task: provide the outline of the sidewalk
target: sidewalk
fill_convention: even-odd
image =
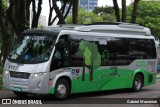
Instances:
[[[160,78],[160,72],[158,75],[157,73],[157,78]]]

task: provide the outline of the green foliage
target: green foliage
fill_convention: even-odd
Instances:
[[[86,12],[84,8],[83,8],[79,10],[78,15],[78,24],[89,24],[99,21],[100,22],[104,20],[99,16],[95,14],[92,12]],[[68,16],[66,19],[66,23],[68,24],[72,24],[72,16]]]
[[[8,0],[2,0],[2,4],[4,11],[6,11],[8,7]]]
[[[45,28],[45,26],[41,25],[39,25],[38,28]]]
[[[105,13],[110,14],[114,13],[114,7],[108,6],[106,5],[105,7],[101,6],[102,7],[95,7],[93,11],[93,13],[98,14],[100,14]]]
[[[4,11],[6,11],[8,7],[8,0],[2,0],[2,6],[4,7],[2,7]],[[1,48],[2,44],[2,40],[1,27],[0,29],[0,50]],[[1,16],[0,15],[0,17],[1,17]]]
[[[158,39],[160,39],[160,2],[156,1],[140,1],[138,6],[137,17],[136,22],[141,25],[144,26],[149,27],[151,29],[152,35],[156,37]],[[127,7],[127,22],[130,22],[132,9],[133,4],[131,4],[131,5]]]
[[[105,7],[101,6],[103,7],[96,7],[94,8],[93,13],[94,13],[100,16],[103,20],[104,21],[108,22],[106,21],[111,22],[116,22],[115,12],[114,11],[114,7],[108,6],[106,5]]]

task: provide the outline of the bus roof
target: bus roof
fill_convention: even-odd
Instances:
[[[147,36],[151,36],[151,32],[150,29],[142,26],[137,25],[139,24],[124,23],[118,22],[114,23],[108,22],[102,22],[98,23],[95,23],[87,25],[76,25],[72,24],[66,25],[68,24],[61,25],[49,26],[44,28],[40,28],[32,29],[24,31],[24,33],[49,33],[53,34],[54,33],[58,33],[62,31],[63,30],[67,30],[81,32],[93,32],[106,33],[117,34],[121,34],[138,35]]]

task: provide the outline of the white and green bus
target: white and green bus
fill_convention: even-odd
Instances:
[[[14,45],[12,50],[8,56],[5,62],[3,74],[3,84],[5,89],[13,91],[17,96],[22,97],[26,96],[29,94],[53,94],[57,98],[67,98],[70,94],[77,93],[88,92],[117,89],[128,88],[132,89],[134,91],[140,91],[142,87],[150,85],[155,84],[156,80],[157,64],[157,58],[155,42],[155,38],[151,34],[150,29],[136,24],[124,23],[97,23],[89,25],[60,25],[39,29],[35,29],[27,30],[22,33],[20,37]]]

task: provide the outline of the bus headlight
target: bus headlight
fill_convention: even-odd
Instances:
[[[5,75],[9,75],[9,71],[6,70],[4,71]]]
[[[36,78],[47,74],[45,73],[34,73],[33,76],[33,78]]]

